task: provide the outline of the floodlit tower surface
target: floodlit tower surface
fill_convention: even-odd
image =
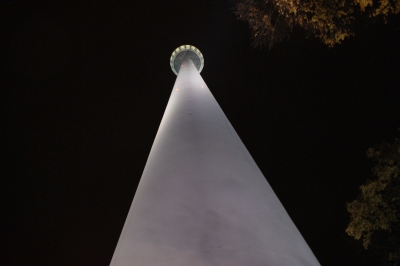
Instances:
[[[177,78],[135,196],[111,262],[112,266],[267,266],[281,265],[288,266],[302,265],[306,266],[320,265],[247,150],[210,91],[199,73],[204,65],[203,56],[196,47],[185,45],[175,49],[170,62],[173,72],[177,73]]]

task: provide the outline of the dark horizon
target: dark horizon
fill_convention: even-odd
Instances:
[[[3,42],[2,64],[3,95],[1,99],[3,126],[2,151],[5,209],[3,265],[109,265],[126,217],[176,78],[169,65],[170,54],[180,45],[189,44],[198,47],[204,56],[204,68],[201,74],[219,104],[320,263],[324,265],[375,265],[370,256],[345,233],[349,218],[345,204],[358,196],[359,188],[371,175],[372,164],[366,156],[366,150],[385,140],[390,142],[399,136],[400,42],[399,17],[392,18],[387,25],[379,22],[355,26],[356,35],[331,49],[311,37],[305,39],[303,31],[295,28],[289,40],[275,46],[272,50],[251,48],[249,25],[237,20],[232,12],[233,3],[229,1],[194,1],[186,5],[180,1],[156,2],[143,3],[17,4],[2,3],[1,11]]]

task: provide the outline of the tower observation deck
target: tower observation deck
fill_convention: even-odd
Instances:
[[[170,59],[170,66],[177,77],[140,181],[111,262],[111,266],[279,266],[309,266],[320,265],[294,224],[207,86],[200,74],[204,66],[204,57],[198,49],[190,45],[182,45],[175,50]]]
[[[190,58],[191,60],[200,74],[204,66],[204,58],[201,52],[195,47],[191,45],[183,45],[179,47],[172,53],[170,60],[170,64],[173,72],[177,75],[178,75],[180,68],[181,65],[184,58]]]

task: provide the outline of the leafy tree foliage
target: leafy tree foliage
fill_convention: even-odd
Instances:
[[[365,249],[370,249],[378,250],[380,254],[384,254],[389,260],[395,263],[400,263],[400,140],[396,139],[394,143],[390,143],[384,142],[376,148],[370,148],[367,152],[367,156],[377,163],[373,170],[374,178],[367,181],[361,188],[361,193],[357,199],[346,206],[351,217],[351,221],[346,230],[347,234],[362,242]]]
[[[249,23],[254,42],[254,46],[268,46],[269,48],[287,38],[295,25],[304,29],[308,35],[312,35],[318,38],[324,43],[330,47],[341,42],[347,37],[353,35],[351,25],[355,18],[355,14],[360,12],[367,14],[371,17],[381,17],[386,21],[387,17],[392,14],[396,14],[400,12],[400,0],[236,0],[235,13],[239,19]]]

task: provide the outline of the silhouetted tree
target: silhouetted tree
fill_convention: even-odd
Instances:
[[[275,44],[280,42],[288,37],[294,25],[299,26],[305,30],[307,35],[311,35],[319,38],[322,42],[331,47],[339,43],[347,37],[354,34],[350,27],[354,19],[355,12],[361,12],[373,17],[382,17],[386,23],[387,16],[392,14],[396,14],[400,12],[400,0],[236,0],[235,13],[239,19],[249,23],[249,24],[254,41],[253,46],[268,46],[270,49]]]
[[[367,156],[376,162],[376,166],[373,169],[374,178],[367,180],[365,184],[361,186],[361,193],[358,199],[348,204],[347,208],[350,214],[351,220],[346,230],[347,234],[362,242],[365,249],[371,249],[385,256],[390,265],[397,265],[400,261],[400,140],[396,139],[393,143],[384,142],[376,148],[370,148],[367,152]]]

